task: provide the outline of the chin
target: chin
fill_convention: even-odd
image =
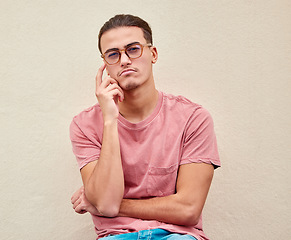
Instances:
[[[128,91],[133,90],[137,88],[138,88],[139,85],[134,83],[130,83],[126,84],[124,87],[121,88],[125,91]]]

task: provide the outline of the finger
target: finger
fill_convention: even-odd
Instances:
[[[103,64],[98,70],[96,77],[96,89],[100,86],[102,82],[102,78],[103,72],[105,68],[105,67],[106,66],[104,62]]]
[[[104,79],[98,89],[97,89],[95,93],[98,99],[99,94],[104,93],[102,94],[108,93],[114,89],[118,89],[120,93],[121,94],[118,94],[120,102],[121,100],[122,102],[124,98],[124,94],[123,91],[119,85],[118,84],[116,80],[112,78],[107,78],[105,79]]]
[[[78,214],[83,214],[87,212],[87,211],[82,208],[84,207],[80,205],[75,208],[75,212],[80,213]]]
[[[112,91],[114,89],[118,89],[122,94],[123,92],[119,85],[115,83],[112,83],[110,84],[106,87],[105,91],[108,92]]]
[[[80,205],[81,201],[81,199],[78,199],[78,200],[74,202],[73,207],[73,209],[75,209]]]
[[[79,190],[73,194],[71,198],[71,203],[74,204],[79,197],[80,195]]]
[[[117,96],[119,100],[122,101],[124,97],[123,94],[123,92],[116,88],[112,90],[108,93],[110,93],[112,98],[116,100],[116,98]]]
[[[71,199],[71,203],[73,204],[81,195],[84,191],[84,187],[83,186],[75,192],[72,196]]]
[[[124,96],[123,90],[121,88],[117,83],[111,82],[113,83],[109,83],[102,91],[103,94],[110,94],[108,95],[112,96],[116,95],[116,92],[113,93],[115,94],[112,94],[113,89],[114,90],[118,90],[120,94],[118,94],[122,99]]]
[[[118,82],[114,79],[109,76],[106,76],[102,81],[102,83],[98,86],[101,87],[106,88],[108,85],[116,83],[118,86]]]

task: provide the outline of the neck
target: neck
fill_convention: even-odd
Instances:
[[[121,115],[129,121],[135,123],[139,122],[143,120],[147,117],[153,112],[158,101],[158,97],[159,95],[157,90],[156,89],[154,84],[149,86],[145,88],[138,88],[128,91],[124,91],[124,101],[119,103],[119,110]]]

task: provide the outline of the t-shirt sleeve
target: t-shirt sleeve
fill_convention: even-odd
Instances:
[[[75,155],[80,169],[82,168],[90,162],[94,161],[99,159],[101,147],[101,143],[97,140],[87,134],[86,133],[86,128],[81,128],[78,124],[75,118],[74,118],[70,126],[70,137],[72,145],[73,152]]]
[[[180,164],[195,163],[203,163],[212,164],[216,168],[221,165],[218,152],[216,137],[214,130],[214,126],[213,121],[211,116],[207,110],[201,107],[195,110],[189,119],[186,126],[184,134],[185,134],[181,160]]]

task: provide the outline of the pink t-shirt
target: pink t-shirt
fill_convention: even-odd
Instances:
[[[139,198],[158,197],[170,195],[175,193],[176,181],[179,165],[191,163],[205,163],[214,165],[215,168],[220,166],[220,162],[217,147],[212,118],[206,110],[201,106],[192,102],[181,96],[175,96],[159,92],[159,97],[157,105],[153,113],[144,120],[138,123],[132,123],[128,121],[119,114],[118,127],[121,153],[125,182],[124,198],[139,199]],[[103,121],[100,106],[97,104],[74,117],[70,127],[70,134],[74,153],[76,156],[80,169],[90,162],[98,159],[100,154],[102,143]],[[106,218],[96,216],[92,216],[96,231],[99,238],[111,234],[117,234],[155,228],[161,228],[173,232],[192,235],[198,239],[207,239],[202,229],[202,217],[200,217],[199,223],[193,227],[179,226],[156,221],[150,221],[126,217]]]

